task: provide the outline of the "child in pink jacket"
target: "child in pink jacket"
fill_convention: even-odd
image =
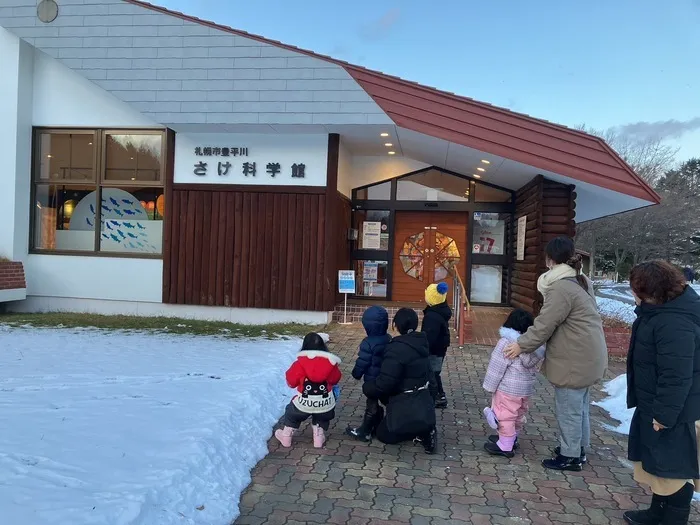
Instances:
[[[501,338],[492,353],[483,386],[486,391],[493,394],[491,407],[484,408],[484,414],[490,427],[498,430],[498,435],[490,436],[484,447],[489,454],[512,458],[518,445],[517,438],[526,420],[529,397],[533,394],[538,371],[544,359],[544,346],[530,354],[520,354],[516,359],[510,360],[504,355],[504,349],[510,344],[517,341],[519,336],[535,323],[532,315],[522,309],[516,309],[509,316],[500,330]]]

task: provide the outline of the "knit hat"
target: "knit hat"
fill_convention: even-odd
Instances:
[[[448,286],[446,282],[441,282],[437,284],[432,284],[427,287],[425,291],[425,300],[428,305],[432,306],[443,303],[447,300]]]

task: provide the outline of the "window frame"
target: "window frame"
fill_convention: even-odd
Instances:
[[[100,251],[101,233],[99,226],[101,216],[101,208],[96,206],[95,237],[93,251],[72,250],[52,250],[35,247],[36,217],[34,210],[38,186],[53,186],[61,188],[67,188],[79,186],[94,186],[98,203],[101,198],[103,188],[162,188],[164,196],[172,183],[172,171],[174,167],[170,158],[169,143],[168,136],[170,132],[165,128],[88,128],[34,127],[32,131],[32,156],[30,180],[30,207],[28,249],[28,254],[92,257],[150,259],[164,259],[165,243],[165,234],[163,238],[161,252],[157,254],[141,253],[127,253]],[[107,135],[161,135],[161,169],[158,181],[109,181],[105,179],[106,157],[106,145]],[[40,165],[41,145],[39,137],[44,134],[69,135],[94,135],[93,167],[94,179],[90,181],[40,181],[38,170]],[[163,217],[163,228],[166,229],[166,217]]]

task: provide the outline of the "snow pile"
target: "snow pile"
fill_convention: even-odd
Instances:
[[[50,523],[56,525],[111,524],[119,525],[228,524],[237,517],[239,496],[250,481],[250,469],[268,453],[266,442],[291,395],[283,376],[300,345],[298,340],[236,340],[207,337],[135,334],[86,330],[0,329],[4,347],[0,359],[0,505],[4,523],[35,525]]]
[[[617,300],[599,297],[596,297],[596,299],[600,313],[605,317],[615,319],[631,325],[636,320],[635,307],[634,305],[627,304]]]
[[[619,289],[611,288],[600,288],[600,292],[613,297],[622,299],[627,300],[634,299],[630,288],[629,290],[622,291]]]
[[[634,409],[627,409],[627,385],[626,374],[622,374],[604,385],[603,390],[608,396],[604,400],[592,403],[603,409],[614,419],[620,422],[618,426],[605,425],[610,430],[627,435],[629,434],[632,417],[634,413]]]

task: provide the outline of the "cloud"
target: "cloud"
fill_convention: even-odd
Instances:
[[[700,129],[700,117],[695,117],[688,120],[682,121],[672,119],[664,121],[648,122],[640,122],[623,125],[618,128],[620,134],[631,138],[640,139],[677,139],[686,134]]]
[[[364,25],[360,30],[361,36],[367,39],[374,40],[379,40],[385,38],[394,27],[400,19],[401,13],[398,8],[394,8],[385,12],[378,18]]]

